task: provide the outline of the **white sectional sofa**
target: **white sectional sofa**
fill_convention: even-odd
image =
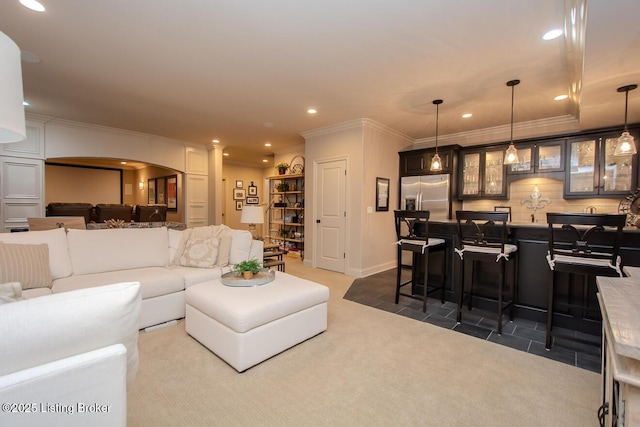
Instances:
[[[29,245],[46,244],[48,248],[51,281],[49,286],[23,287],[23,297],[28,298],[123,282],[140,282],[142,301],[139,325],[139,329],[185,317],[185,289],[192,285],[218,278],[234,264],[247,259],[263,260],[263,243],[252,239],[250,231],[236,230],[221,225],[184,230],[172,230],[165,228],[132,228],[93,230],[60,229],[14,233],[0,233],[0,242]],[[201,244],[214,236],[224,236],[217,241],[220,250],[217,259],[223,261],[209,268],[202,268],[180,265],[180,254],[185,252],[185,243]],[[183,239],[186,233],[194,239]]]

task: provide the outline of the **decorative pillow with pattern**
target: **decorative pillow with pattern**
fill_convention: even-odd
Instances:
[[[22,290],[21,286],[19,282],[11,282],[7,283],[0,283],[0,304],[12,302],[25,299],[22,296]]]
[[[49,252],[47,244],[12,244],[0,242],[0,283],[17,282],[21,284],[22,289],[28,289],[46,287],[50,288],[52,284],[51,274],[49,262]]]
[[[220,244],[220,240],[216,237],[208,239],[189,239],[185,244],[184,250],[180,258],[180,265],[188,267],[211,268],[216,265]]]

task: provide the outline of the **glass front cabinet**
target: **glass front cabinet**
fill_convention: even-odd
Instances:
[[[563,172],[565,167],[564,156],[565,140],[553,141],[525,144],[515,144],[518,151],[518,164],[507,165],[507,173],[511,175],[522,174],[557,172]]]
[[[503,199],[507,197],[507,188],[505,176],[505,167],[503,163],[505,147],[498,148],[473,150],[466,150],[461,153],[461,174],[459,182],[460,187],[459,196],[464,199],[483,198]]]
[[[613,156],[620,133],[613,133],[608,135],[597,136],[589,138],[579,138],[568,141],[567,152],[565,190],[565,198],[572,198],[596,196],[602,197],[627,195],[631,191],[635,189],[637,184],[636,168],[637,164],[637,155],[623,155]]]

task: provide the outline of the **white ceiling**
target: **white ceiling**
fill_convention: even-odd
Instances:
[[[41,0],[48,12],[38,13],[22,7],[17,0],[3,0],[0,5],[0,28],[24,50],[40,56],[40,63],[23,62],[24,90],[30,113],[135,131],[204,144],[218,137],[232,159],[258,164],[264,156],[304,143],[301,132],[360,118],[370,118],[418,140],[435,136],[435,108],[431,100],[441,98],[439,130],[441,136],[510,124],[511,89],[505,83],[513,78],[523,81],[516,89],[514,121],[518,124],[546,119],[573,122],[576,129],[591,129],[624,123],[624,95],[616,92],[616,87],[640,82],[640,0],[587,0],[587,17],[577,16],[574,25],[567,17],[572,6],[580,6],[586,0],[320,0],[315,2],[298,0],[134,0]],[[640,90],[629,94],[629,123],[640,122]],[[574,35],[546,42],[540,38],[546,30],[567,25]],[[552,97],[580,86],[569,100],[557,102]],[[305,112],[311,105],[319,110],[314,117]],[[460,118],[465,111],[475,114],[469,119]]]

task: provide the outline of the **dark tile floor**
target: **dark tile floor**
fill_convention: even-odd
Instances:
[[[545,324],[533,321],[515,318],[511,323],[506,315],[501,336],[496,331],[495,313],[486,312],[475,308],[471,311],[464,309],[461,324],[456,323],[456,304],[446,301],[443,305],[439,299],[428,298],[426,314],[422,312],[422,302],[411,298],[401,296],[398,305],[394,303],[395,295],[396,270],[394,269],[354,281],[354,282],[343,298],[359,303],[424,322],[432,324],[533,354],[555,360],[595,372],[601,372],[601,347],[557,338],[551,350],[545,350]],[[595,342],[599,342],[599,337],[592,336],[573,331],[564,330],[562,332]],[[555,329],[560,333],[560,328]]]

